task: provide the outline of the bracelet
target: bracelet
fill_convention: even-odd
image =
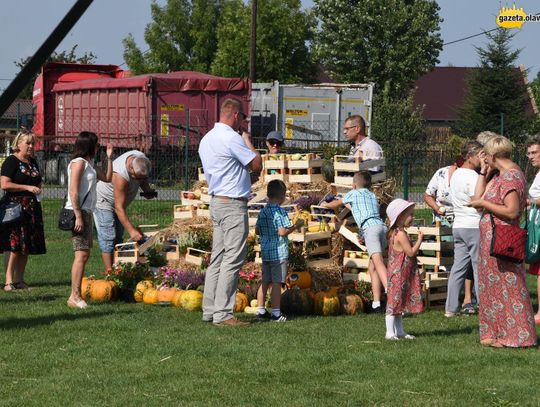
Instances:
[[[482,176],[486,176],[486,173],[479,172],[479,175]]]

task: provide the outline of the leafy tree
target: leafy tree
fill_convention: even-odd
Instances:
[[[535,79],[530,83],[530,87],[534,97],[537,108],[540,109],[540,70]],[[538,134],[540,133],[540,114],[537,113],[532,124],[530,132]]]
[[[327,69],[334,79],[343,82],[375,82],[380,90],[388,83],[389,97],[399,97],[406,96],[413,85],[415,80],[432,69],[438,61],[437,57],[442,48],[442,41],[438,26],[442,20],[438,14],[439,8],[435,0],[369,0],[361,1],[339,0],[315,0],[315,13],[320,22],[320,30],[317,36],[315,50],[323,66]]]
[[[86,52],[79,57],[76,53],[77,43],[70,50],[66,50],[59,52],[53,52],[45,62],[58,62],[73,63],[90,64],[94,63],[97,57],[93,52]],[[37,73],[30,82],[25,87],[18,97],[22,99],[32,99],[32,95],[34,83],[37,77]],[[14,63],[21,71],[31,58],[31,56],[22,58],[18,61],[14,61]]]
[[[501,129],[501,114],[504,122],[504,135],[516,141],[527,132],[528,128],[531,124],[531,119],[527,117],[525,108],[529,98],[527,92],[522,73],[514,66],[521,50],[510,51],[510,42],[514,35],[507,29],[500,28],[492,33],[488,33],[489,42],[485,49],[478,47],[476,49],[480,59],[480,66],[471,72],[467,81],[467,94],[463,106],[459,111],[458,120],[454,129],[461,135],[467,137],[475,137],[480,131],[489,130],[499,133]]]
[[[309,82],[313,80],[315,73],[315,64],[312,57],[310,47],[316,23],[314,16],[311,12],[301,10],[301,0],[267,0],[258,3],[257,22],[257,51],[256,55],[257,71],[257,81],[267,81],[278,80],[282,82]],[[251,4],[246,5],[240,0],[228,0],[224,2],[217,35],[218,41],[217,52],[212,67],[212,72],[217,75],[230,76],[249,76],[249,55]]]
[[[218,0],[168,0],[164,6],[159,5],[153,0],[151,4],[151,15],[153,21],[146,26],[144,37],[149,49],[142,53],[131,34],[123,40],[124,50],[124,58],[130,70],[137,74],[152,72],[163,72],[183,70],[198,70],[208,72],[215,52],[216,36],[216,29],[220,6]]]

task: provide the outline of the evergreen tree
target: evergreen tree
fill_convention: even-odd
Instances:
[[[490,40],[485,49],[476,47],[480,60],[479,67],[472,71],[467,81],[467,94],[463,106],[459,111],[458,120],[455,125],[455,131],[460,135],[466,137],[475,137],[479,132],[487,130],[501,133],[501,125],[505,126],[503,132],[506,137],[517,141],[527,132],[532,120],[526,116],[526,104],[530,101],[521,71],[514,66],[521,50],[511,50],[510,43],[514,35],[508,29],[500,28],[494,32],[486,34]]]

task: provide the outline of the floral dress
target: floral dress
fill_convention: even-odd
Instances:
[[[421,294],[421,285],[416,256],[412,257],[408,257],[403,251],[397,251],[394,247],[394,239],[395,233],[392,233],[389,244],[387,269],[388,277],[387,296],[386,315],[400,315],[403,313],[419,313],[423,311],[424,307]]]
[[[19,252],[25,254],[46,254],[42,209],[41,205],[34,194],[27,191],[19,191],[17,192],[6,192],[2,200],[4,201],[17,202],[21,204],[23,215],[21,221],[8,225],[2,226],[0,233],[0,251]],[[42,179],[37,163],[34,159],[30,159],[28,163],[21,161],[14,155],[10,155],[3,164],[1,170],[1,175],[9,178],[15,183],[23,185],[27,185],[40,186]]]
[[[493,233],[490,213],[485,211],[480,221],[480,231],[481,237],[478,270],[480,340],[496,340],[501,344],[508,347],[518,347],[535,346],[537,341],[533,311],[529,293],[526,286],[526,277],[523,263],[518,264],[490,256],[490,249]],[[515,190],[518,194],[520,205],[520,214],[524,211],[526,203],[526,181],[522,172],[517,169],[510,169],[503,174],[494,177],[483,199],[500,205],[508,193]],[[506,223],[494,216],[495,225]],[[519,224],[517,220],[509,223]]]

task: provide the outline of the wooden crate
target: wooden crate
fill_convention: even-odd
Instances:
[[[202,167],[198,167],[198,180],[201,181],[206,181],[206,176],[205,178],[204,169]]]
[[[426,272],[424,278],[423,285],[424,303],[426,308],[444,307],[447,296],[448,277],[448,273],[436,272]]]
[[[293,154],[287,155],[287,167],[290,169],[298,169],[319,168],[323,166],[324,160],[320,156],[315,153],[308,153],[306,154],[302,154],[300,160],[296,160],[292,159],[297,155]]]
[[[317,232],[307,232],[307,228],[303,227],[300,231],[296,231],[288,235],[289,240],[295,242],[307,242],[316,240],[329,239],[331,238],[331,231]]]
[[[307,261],[307,266],[310,268],[325,267],[329,267],[333,265],[334,264],[331,258],[331,254],[329,252],[328,254],[324,254],[308,258]]]
[[[173,210],[174,219],[188,219],[192,218],[196,216],[196,207],[192,205],[174,205]]]
[[[292,183],[313,183],[317,182],[324,181],[324,177],[322,173],[320,166],[319,168],[294,169],[288,169],[288,181]]]
[[[385,167],[385,159],[365,160],[358,156],[352,158],[347,155],[334,155],[334,170],[337,171],[349,172],[354,173],[363,170],[367,170],[374,167]]]
[[[144,263],[146,262],[146,258],[141,255],[139,248],[139,244],[135,242],[128,242],[126,243],[122,243],[115,245],[113,257],[113,262],[116,263],[120,262],[125,263],[133,263],[137,262]]]
[[[305,248],[307,257],[310,258],[310,257],[325,254],[331,254],[332,250],[332,244],[331,239],[323,239],[313,240],[305,243]]]
[[[263,162],[263,169],[283,169],[287,168],[287,165],[286,154],[265,154],[262,156]]]
[[[252,210],[248,209],[248,222],[250,227],[254,227],[256,224],[258,216],[260,212],[260,210]]]
[[[193,248],[187,248],[187,251],[185,255],[185,260],[186,262],[200,266],[205,262],[209,262],[211,254],[211,252],[201,250]]]
[[[188,194],[194,194],[191,196],[195,196],[193,191],[181,191],[180,195],[181,197],[181,201],[182,205],[196,205],[203,202],[198,198],[194,198],[196,197],[190,198],[188,196]]]
[[[206,217],[210,218],[210,207],[208,204],[204,203],[201,203],[197,205],[196,216]]]
[[[279,180],[286,182],[288,181],[288,176],[286,172],[286,169],[269,169],[263,168],[261,174],[264,182],[267,183],[271,181],[276,179]]]
[[[370,274],[366,271],[362,271],[358,273],[344,272],[342,274],[342,278],[344,282],[347,281],[357,281],[355,280],[362,281],[371,282]]]
[[[445,241],[442,240],[443,237],[452,235],[452,229],[449,227],[441,227],[438,221],[435,226],[430,226],[410,227],[405,230],[410,236],[416,236],[420,230],[424,233],[424,239],[429,236],[436,241],[432,242],[422,242],[420,246],[420,251],[423,251],[417,257],[419,267],[425,270],[427,268],[432,269],[438,273],[440,266],[451,267],[454,261],[453,255],[454,246],[453,242]]]
[[[342,194],[343,195],[349,192],[352,188],[352,182],[350,185],[346,185],[337,183],[333,182],[335,183],[331,183],[331,188],[332,192],[334,195],[338,195]]]
[[[167,261],[171,261],[180,260],[180,255],[179,246],[176,244],[170,244],[170,243],[165,246],[164,245],[165,258]]]
[[[330,209],[320,206],[316,205],[312,205],[311,208],[311,213],[313,221],[320,221],[324,219],[328,224],[335,224],[337,216],[335,213],[318,213],[315,211],[319,210],[323,210],[327,211]]]
[[[348,227],[347,223],[345,220],[344,222],[340,228],[339,231],[340,234],[353,243],[362,251],[367,252],[367,249],[365,245],[361,243],[358,237],[357,230],[357,228]]]
[[[343,266],[350,268],[367,269],[369,264],[369,257],[365,258],[366,255],[368,255],[367,251],[357,251],[345,250],[343,260]],[[355,259],[350,257],[351,254],[356,255]]]

